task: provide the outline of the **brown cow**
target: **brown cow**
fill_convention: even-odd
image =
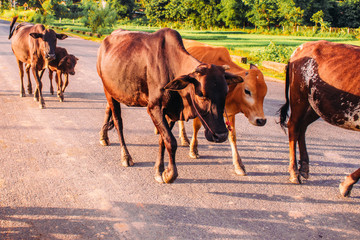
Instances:
[[[359,131],[360,129],[360,73],[359,69],[360,61],[360,47],[323,41],[309,42],[297,48],[291,57],[287,69],[285,94],[286,102],[279,111],[280,113],[280,123],[283,128],[286,128],[287,113],[290,105],[291,113],[287,126],[289,133],[290,163],[289,167],[290,177],[290,181],[294,183],[301,183],[300,175],[307,179],[309,176],[309,158],[306,148],[305,137],[305,133],[308,126],[320,117],[330,124],[344,128]],[[360,167],[358,170],[346,177],[346,180],[340,184],[340,191],[343,196],[349,196],[353,185],[360,179]],[[297,141],[299,145],[300,157],[298,170],[296,159],[296,145]]]
[[[183,45],[181,37],[177,31],[166,28],[153,33],[122,31],[116,31],[104,39],[98,51],[97,70],[102,80],[107,101],[107,105],[104,124],[100,134],[100,141],[104,146],[109,144],[107,132],[113,122],[119,134],[121,149],[121,161],[124,166],[130,166],[134,164],[126,146],[124,139],[120,103],[132,106],[147,106],[147,110],[154,124],[160,133],[159,146],[159,155],[155,164],[155,179],[159,182],[171,183],[178,177],[175,161],[175,155],[177,144],[171,130],[176,120],[187,120],[198,116],[205,126],[205,134],[207,141],[222,142],[226,140],[228,132],[222,117],[228,88],[227,83],[236,83],[244,81],[239,77],[226,72],[223,67],[207,64],[203,64],[188,54]],[[165,146],[169,154],[169,163],[166,171],[164,167],[164,156]],[[111,114],[114,121],[111,121]]]
[[[219,65],[227,65],[230,67],[229,72],[240,76],[244,79],[244,83],[230,86],[228,94],[226,98],[224,117],[230,122],[231,130],[228,137],[232,150],[233,164],[235,168],[235,172],[239,175],[246,175],[246,172],[237,149],[236,141],[235,120],[235,115],[241,112],[247,117],[250,123],[256,126],[263,126],[266,124],[266,120],[263,110],[263,104],[264,98],[267,92],[267,87],[262,73],[256,66],[251,64],[249,70],[242,68],[232,61],[229,51],[224,47],[213,46],[190,40],[184,40],[184,45],[187,51],[193,56],[200,61],[207,63]],[[199,157],[197,146],[197,134],[201,126],[201,122],[196,118],[193,122],[194,131],[191,143],[190,144],[190,157],[195,158]],[[180,137],[183,142],[187,142],[183,122],[179,122],[180,128]]]
[[[21,23],[14,28],[17,17],[14,17],[10,25],[9,39],[12,37],[11,46],[17,60],[20,72],[21,88],[20,96],[24,98],[25,92],[23,82],[24,71],[23,68],[23,63],[30,64],[36,83],[36,89],[34,94],[35,100],[40,102],[40,108],[45,108],[45,103],[42,94],[42,86],[41,77],[49,61],[53,60],[55,57],[55,51],[57,39],[63,40],[68,36],[64,34],[56,34],[52,29],[45,29],[44,25],[38,24],[34,25]],[[28,73],[28,81],[29,79],[28,90],[29,94],[31,94],[31,88],[30,77]]]
[[[48,65],[49,70],[50,88],[50,90],[51,94],[55,94],[54,93],[52,82],[53,72],[56,71],[55,80],[57,84],[57,95],[60,99],[61,103],[64,99],[64,98],[63,94],[69,82],[69,74],[74,76],[75,72],[75,65],[77,64],[78,58],[77,58],[73,55],[68,53],[66,49],[61,47],[56,47],[55,51],[56,57],[55,59],[49,62],[49,67]],[[65,79],[64,84],[62,80],[62,75],[64,75]]]

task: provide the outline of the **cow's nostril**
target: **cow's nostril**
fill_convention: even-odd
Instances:
[[[257,126],[264,126],[265,125],[267,120],[265,119],[257,119],[256,122]]]

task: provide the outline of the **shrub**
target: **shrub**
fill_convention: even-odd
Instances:
[[[295,48],[291,47],[287,47],[280,45],[276,45],[274,42],[270,41],[270,44],[263,50],[259,50],[253,53],[252,55],[254,59],[258,62],[267,61],[272,61],[282,63],[286,63],[290,57]]]

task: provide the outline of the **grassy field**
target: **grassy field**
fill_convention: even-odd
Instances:
[[[356,45],[360,46],[360,40],[355,38],[337,37],[309,37],[295,36],[275,35],[251,34],[241,31],[214,31],[182,30],[178,30],[184,39],[196,40],[210,45],[223,46],[229,49],[231,55],[235,55],[247,57],[250,62],[261,65],[261,62],[254,62],[254,55],[262,51],[272,42],[280,46],[293,49],[302,44],[309,41],[326,40],[330,41]],[[97,41],[101,41],[105,36],[99,39],[94,37],[90,37],[86,35],[78,34],[69,31],[70,29],[75,30],[90,32],[89,28],[83,26],[83,24],[77,21],[74,22],[69,19],[63,19],[61,23],[57,21],[52,24],[52,26],[61,27],[69,34],[78,35],[84,38]],[[121,25],[116,25],[113,29],[117,29],[120,28],[128,30],[153,32],[159,29],[154,27],[127,26]],[[284,79],[284,74],[262,68],[265,75],[281,79]],[[106,31],[111,34],[112,29],[109,29]],[[244,65],[242,66],[246,68],[248,66]]]

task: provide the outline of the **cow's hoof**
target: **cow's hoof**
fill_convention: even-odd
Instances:
[[[295,175],[297,176],[290,176],[289,181],[294,184],[301,184],[302,183],[300,177],[300,175]]]
[[[351,185],[347,187],[344,186],[344,182],[341,182],[339,185],[340,194],[344,197],[349,197],[353,186]]]
[[[240,176],[246,176],[247,174],[245,168],[246,167],[242,167],[238,168],[235,168],[235,173]]]
[[[162,178],[165,184],[166,183],[173,183],[176,179],[178,175],[176,171],[165,169],[165,170],[162,174]]]
[[[309,177],[309,172],[301,171],[299,172],[300,174],[303,178],[308,179]]]
[[[186,147],[190,146],[190,142],[188,138],[180,138],[181,146]]]
[[[134,163],[131,156],[129,155],[125,155],[122,157],[121,164],[122,162],[122,166],[127,167],[133,166],[134,164]]]
[[[25,93],[20,93],[20,97],[25,97],[26,96]]]
[[[99,141],[102,146],[109,146],[110,144],[110,142],[108,138],[106,139],[100,139]]]
[[[60,98],[59,101],[60,102],[64,102],[64,98]]]
[[[34,96],[34,101],[37,102],[39,101],[39,99],[35,97]]]
[[[190,157],[194,159],[196,159],[200,158],[199,154],[197,153],[199,152],[191,151],[190,150],[189,155]]]
[[[154,177],[156,182],[161,183],[161,184],[164,183],[163,179],[161,175],[161,173],[156,173]]]
[[[40,104],[39,107],[41,109],[45,109],[46,108],[45,104]]]

